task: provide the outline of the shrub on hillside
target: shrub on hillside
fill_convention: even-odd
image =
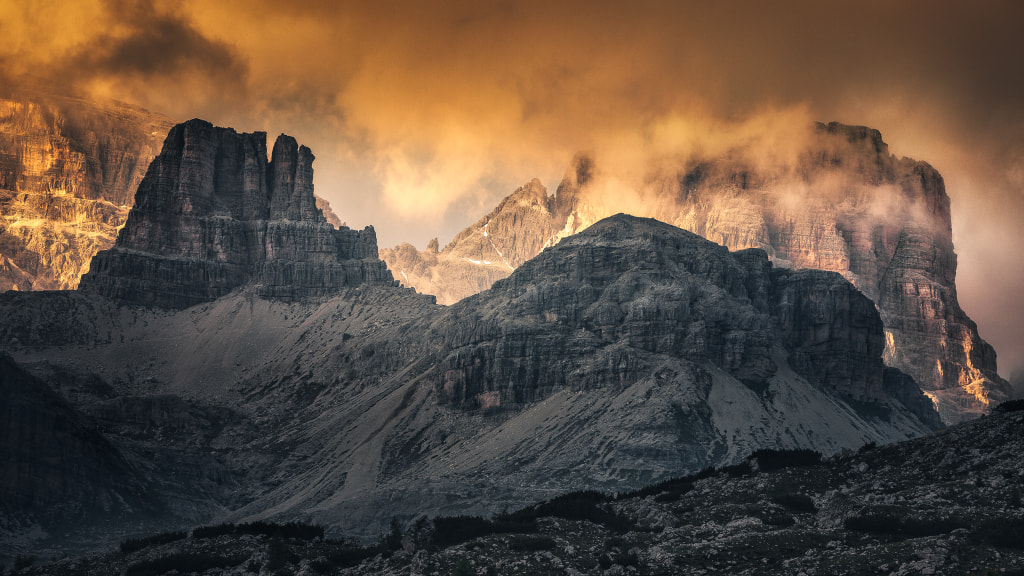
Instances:
[[[126,576],[159,576],[175,570],[180,574],[193,573],[202,573],[208,570],[223,569],[237,566],[243,563],[247,558],[246,556],[223,556],[205,553],[190,554],[186,553],[180,553],[144,561],[129,566],[126,572]]]
[[[523,518],[513,518],[507,515],[501,515],[493,520],[475,516],[438,517],[433,519],[434,529],[432,537],[432,543],[442,548],[465,542],[475,538],[492,534],[507,533],[523,533],[536,532],[537,528],[535,519]]]
[[[795,511],[809,513],[815,513],[818,511],[814,503],[813,499],[806,495],[802,494],[786,492],[775,495],[771,500],[778,504]]]
[[[975,532],[976,536],[982,541],[998,547],[1024,549],[1024,518],[998,518],[984,522]]]
[[[634,523],[626,517],[615,512],[604,504],[611,500],[610,496],[594,491],[577,491],[560,496],[551,500],[522,509],[507,516],[509,520],[516,522],[535,522],[537,518],[550,517],[555,517],[571,520],[587,520],[604,526],[615,532],[624,533],[635,528]]]
[[[136,539],[129,538],[121,542],[119,547],[122,553],[128,553],[140,550],[148,547],[167,543],[185,539],[188,535],[182,531],[173,531]]]
[[[212,538],[229,534],[239,534],[273,536],[289,539],[299,539],[303,540],[324,539],[324,527],[296,522],[280,524],[271,522],[257,521],[237,525],[230,523],[226,523],[218,525],[198,527],[192,530],[193,539]]]
[[[964,520],[957,518],[911,518],[889,512],[874,512],[847,518],[844,522],[844,527],[849,530],[880,534],[913,537],[935,536],[949,533],[956,529],[967,528],[968,524]]]
[[[995,409],[995,411],[1005,413],[1021,411],[1024,411],[1024,399],[1018,399],[1016,400],[1012,400],[1000,403]]]
[[[822,458],[820,453],[809,449],[788,449],[784,450],[766,449],[761,449],[751,453],[751,458],[756,460],[761,471],[768,472],[791,467],[811,466],[820,464]]]
[[[508,539],[508,545],[510,550],[518,552],[534,552],[555,549],[556,543],[551,537],[544,535],[514,535]]]

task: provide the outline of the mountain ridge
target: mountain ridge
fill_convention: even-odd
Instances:
[[[735,251],[660,221],[624,215],[611,216],[543,251],[489,289],[449,307],[395,284],[368,242],[357,255],[350,241],[361,233],[332,227],[316,207],[311,187],[312,153],[283,135],[271,161],[262,153],[263,133],[240,134],[195,119],[172,130],[144,180],[116,247],[100,254],[79,290],[0,294],[0,347],[53,388],[123,456],[167,514],[151,522],[166,529],[216,520],[312,520],[370,537],[393,516],[405,519],[416,513],[492,513],[576,489],[623,490],[735,460],[758,448],[808,448],[827,453],[927,434],[943,425],[913,379],[883,365],[884,328],[872,302],[838,273],[776,268],[760,248]],[[287,291],[268,290],[266,280],[292,265],[311,271]],[[329,272],[351,260],[358,269],[381,273],[338,278]],[[544,191],[535,187],[521,194],[527,207]],[[122,538],[127,526],[95,537]],[[182,267],[212,273],[177,276]]]
[[[488,216],[457,235],[442,252],[418,251],[407,245],[381,250],[381,256],[402,282],[449,305],[510,271],[497,256],[498,252],[525,255],[579,232],[598,220],[619,211],[652,217],[694,232],[732,249],[763,248],[776,265],[793,268],[817,268],[840,272],[878,305],[887,331],[886,363],[912,375],[934,400],[947,423],[968,418],[1009,397],[1009,384],[997,374],[995,351],[978,336],[977,326],[958,305],[955,286],[956,256],[953,251],[949,201],[941,176],[928,163],[891,156],[879,130],[833,123],[814,125],[805,147],[792,164],[765,167],[747,157],[751,151],[738,149],[717,157],[696,155],[674,159],[674,164],[652,168],[638,190],[623,189],[610,198],[601,188],[605,176],[599,161],[584,153],[573,158],[554,196],[536,195],[531,207],[510,201],[541,184],[531,183],[513,193]],[[467,250],[478,255],[470,260],[462,253]]]

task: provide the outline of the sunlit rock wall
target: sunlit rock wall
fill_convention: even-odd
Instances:
[[[167,118],[115,102],[102,105],[84,100],[37,94],[22,94],[16,97],[0,98],[0,290],[74,289],[94,253],[113,244],[119,226],[124,222],[137,187],[172,122]]]

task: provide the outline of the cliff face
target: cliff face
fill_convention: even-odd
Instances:
[[[403,282],[448,304],[472,294],[494,277],[506,274],[508,267],[471,268],[455,262],[485,223],[490,244],[516,246],[511,252],[528,254],[538,246],[551,245],[618,211],[657,218],[734,249],[761,248],[778,267],[826,269],[840,273],[875,302],[885,327],[885,361],[911,375],[934,400],[945,420],[952,423],[980,413],[1007,397],[1009,385],[996,374],[995,352],[979,337],[976,324],[958,307],[955,282],[956,256],[953,251],[949,202],[941,176],[927,163],[892,156],[877,130],[835,124],[817,125],[796,160],[784,165],[768,166],[741,150],[718,157],[677,158],[670,168],[651,169],[640,189],[620,191],[627,202],[611,198],[603,186],[599,161],[582,154],[573,160],[554,197],[536,197],[537,219],[525,220],[520,204],[508,201],[521,194],[518,190],[485,220],[463,232],[439,254],[415,253],[411,246],[382,251],[382,255]],[[400,277],[407,267],[416,269],[415,276]],[[460,274],[448,273],[456,265]]]
[[[264,518],[311,520],[373,538],[392,516],[489,514],[577,489],[624,490],[741,459],[757,448],[808,448],[828,453],[925,434],[941,426],[934,408],[909,377],[882,364],[885,335],[872,303],[837,273],[775,269],[762,249],[731,252],[696,235],[654,220],[619,215],[598,223],[541,253],[489,289],[447,308],[395,285],[360,285],[323,299],[258,298],[247,289],[181,311],[124,305],[88,291],[0,294],[0,345],[22,363],[71,384],[55,386],[74,406],[103,425],[104,433],[148,473],[151,489],[172,507],[166,525]],[[225,141],[248,138],[224,131]]]
[[[467,296],[487,289],[497,280],[504,278],[525,262],[540,252],[548,238],[557,232],[553,198],[548,196],[546,188],[535,178],[503,200],[492,212],[458,234],[444,249],[439,251],[436,240],[424,251],[417,251],[411,244],[405,243],[394,248],[381,250],[380,255],[396,278],[405,285],[437,297],[440,303],[451,304]]]
[[[217,298],[241,286],[253,283],[261,295],[288,299],[331,294],[342,287],[363,284],[389,284],[393,281],[384,264],[377,259],[376,237],[372,226],[360,231],[331,225],[317,206],[312,183],[312,152],[284,134],[275,141],[271,160],[267,162],[266,133],[240,134],[196,119],[173,127],[139,187],[134,205],[114,247],[96,254],[88,273],[82,278],[80,290],[94,291],[117,300],[168,307],[185,307]]]
[[[137,190],[152,159],[159,153],[163,139],[175,123],[169,118],[117,102],[99,103],[83,99],[62,97],[42,93],[22,92],[0,99],[0,290],[51,290],[76,288],[96,252],[113,247],[119,228],[124,225]],[[316,206],[321,209],[328,222],[339,228],[342,224],[325,200],[315,197]]]
[[[619,215],[602,220],[584,233],[565,240],[521,266],[510,278],[497,282],[489,291],[453,305],[446,320],[433,327],[450,351],[440,364],[439,395],[457,404],[480,409],[540,401],[560,389],[582,390],[629,384],[644,379],[649,368],[647,355],[682,358],[696,365],[712,364],[754,391],[765,393],[780,375],[794,372],[823,392],[860,402],[885,402],[882,323],[871,301],[838,274],[814,270],[773,269],[763,250],[746,250],[733,253],[696,235],[653,220]],[[937,426],[933,409],[918,415]]]
[[[40,95],[21,95],[0,100],[0,290],[68,289],[76,287],[93,254],[113,244],[117,229],[124,221],[136,189],[172,122],[164,117],[117,103],[101,105],[84,100]]]

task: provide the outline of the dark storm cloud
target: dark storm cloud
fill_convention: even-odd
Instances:
[[[156,109],[171,106],[173,115],[186,105],[204,108],[229,95],[238,104],[244,102],[248,67],[245,58],[224,41],[212,38],[199,31],[192,20],[174,4],[152,0],[84,0],[62,6],[29,3],[0,10],[0,19],[7,19],[6,28],[17,30],[4,67],[9,76],[27,76],[30,82],[44,82],[61,91],[83,92],[135,101],[144,100]]]
[[[150,2],[133,2],[119,1],[110,3],[111,13],[129,16],[120,22],[130,30],[125,34],[105,34],[82,46],[76,54],[67,59],[65,69],[82,76],[135,76],[149,80],[161,77],[199,73],[212,78],[221,77],[229,83],[244,80],[246,66],[227,44],[209,39],[193,28],[191,24],[179,15],[158,13]]]

